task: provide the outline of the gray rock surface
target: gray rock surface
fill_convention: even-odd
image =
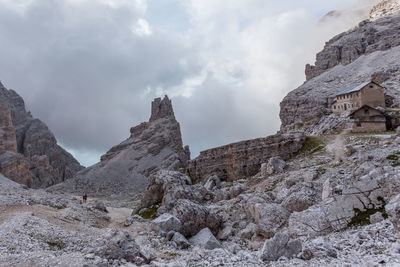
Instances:
[[[179,232],[181,231],[182,225],[181,221],[176,217],[174,215],[167,213],[165,213],[153,220],[153,224],[155,228],[161,231],[166,233],[170,231],[174,231]]]
[[[175,232],[173,235],[171,240],[177,248],[184,249],[190,247],[190,243],[189,242],[183,235],[178,232]]]
[[[221,217],[216,214],[211,210],[207,207],[197,204],[185,199],[179,199],[172,210],[172,214],[174,214],[182,223],[182,227],[181,232],[185,237],[189,237],[194,235],[204,228],[209,228],[213,233],[217,234],[221,224]]]
[[[286,162],[279,157],[274,157],[270,158],[266,167],[266,174],[280,173],[283,172],[284,169],[286,165]],[[261,171],[263,171],[262,169]]]
[[[212,232],[207,228],[205,228],[200,231],[194,236],[189,239],[189,240],[192,245],[200,247],[205,249],[212,250],[217,248],[221,248],[221,244],[220,243],[215,237]]]
[[[197,203],[201,203],[206,200],[210,200],[211,196],[209,192],[200,183],[192,186],[190,178],[186,175],[176,171],[161,170],[149,176],[148,184],[144,195],[141,200],[141,207],[149,207],[149,206],[160,202],[165,208],[170,209],[174,206],[177,199],[188,199]]]
[[[370,13],[370,18],[371,20],[375,20],[383,17],[395,15],[399,13],[400,13],[400,4],[399,0],[385,0],[374,6]]]
[[[272,203],[267,196],[265,198],[259,197],[256,195],[249,199],[247,203],[248,212],[256,224],[263,225],[261,226],[269,231],[274,232],[283,225],[284,225],[289,217],[290,213],[284,208],[280,205],[276,203]]]
[[[98,241],[97,247],[95,250],[95,255],[99,256],[108,260],[119,260],[124,259],[127,261],[140,264],[144,263],[145,259],[142,255],[140,248],[136,243],[134,239],[126,232],[122,232],[111,230],[105,234],[104,238]]]
[[[290,212],[297,211],[302,211],[315,204],[321,200],[321,187],[318,183],[312,182],[303,182],[295,185],[290,188],[288,195],[285,199],[281,204],[284,208]]]
[[[130,137],[118,145],[111,148],[106,154],[102,156],[100,162],[78,173],[75,179],[69,181],[54,189],[81,193],[102,194],[106,193],[111,194],[130,194],[134,195],[138,193],[144,192],[147,184],[147,177],[161,169],[174,170],[178,170],[186,167],[190,156],[187,148],[183,148],[179,122],[178,124],[175,118],[171,102],[166,95],[162,100],[158,98],[153,101],[152,106],[152,112],[150,120],[130,129]]]
[[[386,207],[386,209],[390,219],[394,226],[397,232],[398,238],[399,240],[400,238],[400,194],[398,195],[392,199]]]
[[[17,182],[35,188],[41,188],[50,186],[64,181],[73,177],[75,173],[83,168],[73,157],[73,156],[58,145],[55,137],[44,123],[38,119],[33,118],[31,114],[25,110],[25,106],[24,101],[15,91],[6,89],[3,85],[0,85],[0,151],[1,157],[0,172]]]
[[[274,261],[278,260],[282,256],[289,258],[294,257],[302,251],[302,244],[300,240],[293,240],[286,234],[281,233],[277,233],[272,239],[265,241],[264,245],[260,254],[261,260],[266,261]]]

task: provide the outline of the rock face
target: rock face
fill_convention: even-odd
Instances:
[[[291,258],[302,251],[302,245],[300,240],[291,240],[289,236],[286,234],[281,233],[277,233],[272,239],[266,241],[263,248],[261,252],[260,258],[264,261],[275,261],[279,259],[279,258],[283,256],[287,258]]]
[[[375,20],[386,16],[391,16],[400,13],[400,1],[398,0],[385,0],[374,6],[370,13],[370,18],[371,20]]]
[[[196,180],[201,180],[215,174],[222,180],[233,181],[245,177],[253,176],[259,172],[262,164],[268,161],[269,158],[278,156],[284,159],[288,159],[301,148],[305,140],[305,136],[301,133],[296,133],[284,135],[278,134],[262,138],[244,141],[215,148],[200,152],[200,155],[189,163],[189,171],[191,176]]]
[[[130,129],[130,137],[118,145],[111,148],[106,154],[102,156],[100,162],[80,172],[76,175],[76,179],[71,180],[57,188],[75,192],[95,194],[112,193],[110,194],[127,193],[135,194],[145,190],[147,182],[147,177],[161,169],[172,170],[177,170],[186,168],[190,155],[188,147],[183,148],[179,123],[178,123],[175,118],[171,102],[166,95],[162,101],[159,97],[152,102],[152,113],[149,122],[145,122]]]
[[[315,134],[328,133],[326,127],[327,117],[331,114],[330,105],[334,94],[350,86],[373,80],[379,83],[385,88],[387,106],[398,106],[400,79],[400,64],[397,59],[400,54],[400,30],[398,26],[400,22],[399,2],[390,0],[383,2],[374,8],[371,14],[371,19],[361,22],[356,28],[338,35],[327,42],[323,50],[317,54],[315,66],[306,65],[306,82],[298,88],[287,95],[281,103],[280,117],[282,122],[281,130],[286,131],[296,129],[303,129],[308,134]],[[328,120],[330,125],[336,125],[338,129],[347,127],[338,116],[334,116]]]
[[[213,249],[222,247],[220,243],[208,228],[204,228],[189,240],[192,244],[200,247],[206,249],[211,250]]]
[[[289,227],[291,236],[316,236],[325,234],[334,231],[345,229],[346,227],[367,224],[371,223],[370,219],[372,215],[383,210],[385,202],[381,188],[373,178],[365,177],[363,180],[347,185],[339,195],[330,198],[308,209],[298,212],[293,212],[289,219]]]
[[[114,230],[110,230],[105,236],[104,239],[100,239],[96,249],[95,254],[103,258],[110,260],[119,260],[123,259],[127,261],[139,264],[148,263],[144,254],[129,233],[125,232],[119,232]]]
[[[172,212],[182,223],[182,227],[181,232],[185,237],[189,237],[194,235],[204,228],[207,228],[216,234],[220,228],[221,222],[221,217],[215,213],[207,207],[197,204],[185,199],[179,199],[176,204],[172,211]]]
[[[59,183],[73,177],[75,173],[83,168],[71,155],[58,145],[56,139],[45,124],[39,120],[32,117],[30,113],[25,110],[25,105],[23,100],[15,91],[6,89],[0,82],[0,172],[11,179],[19,183],[35,188],[47,187],[51,185]]]

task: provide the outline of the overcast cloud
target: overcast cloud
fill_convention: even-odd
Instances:
[[[106,150],[128,137],[130,127],[147,120],[150,114],[150,103],[153,98],[167,94],[172,98],[176,116],[181,125],[184,142],[190,146],[194,156],[201,150],[239,140],[274,134],[279,128],[279,103],[284,96],[304,81],[304,64],[314,62],[315,55],[332,36],[356,25],[377,0],[297,0],[268,1],[264,0],[232,0],[226,1],[200,0],[0,0],[0,78],[6,87],[14,89],[24,97],[28,109],[37,117],[44,121],[55,134],[59,142],[72,151],[83,165],[94,164]],[[321,20],[324,15],[331,10],[341,10],[341,13]]]

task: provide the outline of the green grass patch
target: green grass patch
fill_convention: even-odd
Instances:
[[[388,218],[388,214],[386,212],[385,207],[386,203],[383,198],[383,197],[378,196],[377,200],[381,202],[381,203],[380,207],[375,207],[375,205],[371,205],[374,207],[368,209],[366,205],[364,205],[364,210],[361,210],[357,208],[354,208],[355,215],[348,224],[348,227],[359,226],[369,225],[371,223],[370,220],[370,216],[378,212],[381,212],[383,217],[386,219]]]
[[[297,155],[304,155],[304,156],[313,154],[322,150],[326,147],[325,146],[324,142],[319,139],[318,137],[312,136],[307,136],[305,140],[305,142],[302,147],[296,154]]]
[[[317,170],[318,174],[321,175],[325,174],[327,170],[326,169],[322,167],[318,167]]]
[[[155,204],[147,208],[143,211],[138,211],[137,214],[138,215],[145,219],[155,219],[157,216],[157,211],[160,206],[160,204]]]
[[[397,161],[399,158],[397,155],[393,154],[389,155],[385,158],[389,160]]]

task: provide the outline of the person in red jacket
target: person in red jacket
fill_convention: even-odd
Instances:
[[[86,192],[83,196],[83,203],[86,203],[87,201],[87,196]]]

